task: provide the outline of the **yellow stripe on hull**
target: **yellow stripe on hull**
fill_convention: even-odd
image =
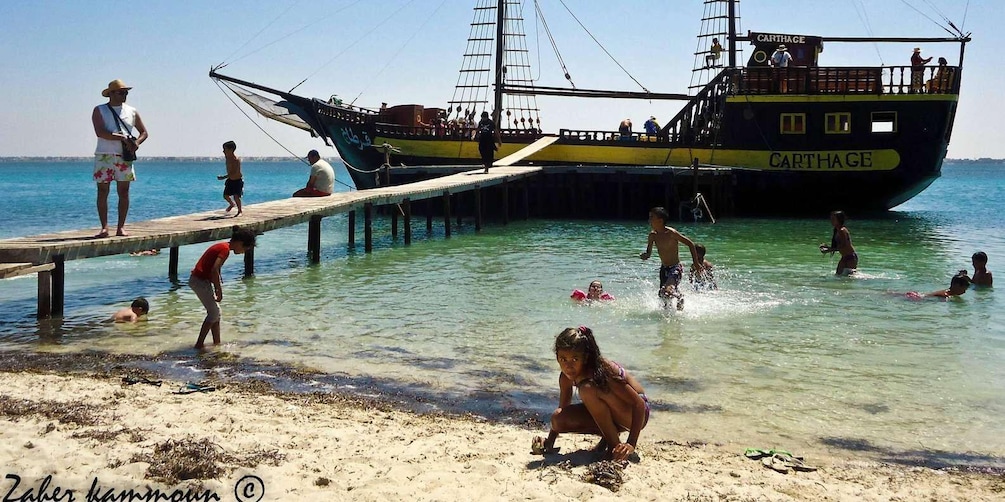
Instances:
[[[570,145],[554,144],[528,157],[525,162],[575,165],[582,164],[657,166],[689,166],[692,158],[698,158],[700,163],[776,171],[891,171],[900,165],[900,154],[894,149],[862,150],[780,151],[638,147],[623,145]],[[446,163],[469,164],[480,164],[480,158],[477,142],[452,140],[414,140],[379,137],[373,142],[377,145],[386,141],[401,149],[402,154],[417,157],[451,159]],[[496,153],[495,158],[502,158],[524,148],[526,144],[503,144]]]

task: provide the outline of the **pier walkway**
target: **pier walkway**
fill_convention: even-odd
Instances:
[[[309,222],[307,249],[312,261],[317,262],[320,256],[320,225],[322,218],[341,213],[349,213],[349,243],[355,243],[355,212],[360,209],[364,212],[365,252],[372,251],[371,217],[373,206],[397,205],[401,210],[392,213],[392,235],[396,236],[399,212],[404,219],[405,245],[411,242],[411,202],[424,199],[443,198],[445,233],[450,236],[450,194],[475,191],[475,229],[481,230],[481,204],[480,189],[525,179],[540,172],[541,166],[506,166],[493,168],[485,175],[482,168],[419,182],[360,191],[338,192],[326,197],[291,198],[244,206],[244,213],[239,217],[231,217],[218,210],[128,223],[126,237],[94,238],[98,228],[66,231],[50,234],[0,240],[0,279],[31,273],[38,273],[38,318],[46,318],[62,314],[64,289],[63,262],[71,260],[136,252],[152,249],[170,248],[169,275],[177,276],[178,246],[229,239],[234,224],[259,233]],[[253,274],[253,251],[245,254],[245,274]],[[431,216],[427,215],[427,227],[431,226]]]

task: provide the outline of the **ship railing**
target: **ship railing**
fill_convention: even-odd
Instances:
[[[741,69],[734,93],[741,95],[778,94],[829,94],[852,95],[875,94],[958,94],[960,82],[960,68],[953,66],[927,66],[920,68],[909,66],[892,66],[888,67],[791,67],[787,68],[751,67]]]
[[[726,70],[721,72],[707,84],[664,126],[653,134],[642,132],[630,132],[622,133],[618,131],[561,129],[559,135],[566,142],[578,142],[630,144],[656,144],[673,147],[685,146],[704,147],[717,145],[718,134],[726,97],[731,89],[735,74],[733,70]]]
[[[398,137],[412,137],[428,139],[433,138],[440,138],[457,140],[462,139],[476,140],[476,128],[469,126],[424,124],[425,125],[410,125],[383,123],[378,122],[373,125],[376,133],[383,136]],[[500,130],[500,136],[503,140],[510,139],[521,139],[528,138],[533,139],[539,137],[541,133],[539,129],[513,129],[505,128]]]

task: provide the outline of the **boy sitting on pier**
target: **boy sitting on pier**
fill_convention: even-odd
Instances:
[[[113,316],[113,322],[135,322],[141,319],[139,318],[149,313],[149,303],[145,298],[139,297],[134,300],[129,308],[124,308],[116,312]]]
[[[225,158],[227,175],[217,176],[218,180],[225,180],[225,187],[223,193],[223,197],[229,204],[225,211],[230,212],[236,205],[237,209],[236,217],[242,215],[242,200],[244,183],[241,168],[241,160],[236,155],[236,143],[233,141],[228,141],[223,144],[223,151]]]
[[[693,261],[692,270],[699,271],[702,261],[698,256],[694,243],[688,238],[674,229],[664,224],[669,218],[668,212],[662,207],[654,207],[649,214],[649,221],[651,228],[648,238],[647,249],[639,255],[642,260],[647,260],[651,255],[652,247],[656,246],[661,262],[659,296],[664,299],[665,306],[668,299],[672,297],[677,299],[676,309],[682,310],[684,306],[684,299],[679,287],[684,270],[679,258],[679,243],[684,243],[690,250]]]

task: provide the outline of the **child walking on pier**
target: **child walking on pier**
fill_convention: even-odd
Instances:
[[[221,342],[220,331],[221,310],[218,304],[223,298],[221,270],[231,251],[235,254],[242,254],[255,246],[256,236],[252,231],[234,226],[232,238],[229,242],[223,242],[212,245],[203,254],[192,271],[189,280],[189,286],[194,291],[206,310],[207,314],[202,324],[195,348],[202,349],[208,333],[212,332],[213,344],[218,346]]]
[[[225,158],[227,175],[217,176],[218,180],[225,180],[225,187],[223,193],[223,197],[229,204],[225,211],[230,212],[236,205],[237,209],[236,217],[242,215],[242,200],[244,184],[243,177],[241,170],[241,160],[236,155],[236,143],[233,141],[228,141],[223,144],[223,151]]]
[[[560,393],[560,404],[551,417],[551,429],[547,438],[535,437],[532,443],[532,453],[543,454],[557,452],[553,445],[560,433],[598,434],[603,438],[598,448],[606,450],[606,456],[615,460],[624,460],[634,453],[641,430],[646,426],[650,415],[650,406],[644,390],[640,383],[619,364],[602,357],[591,328],[583,326],[563,330],[555,340],[554,349],[560,369],[559,383]],[[581,403],[572,404],[573,387],[578,388]],[[626,442],[621,442],[620,433],[625,431],[629,433]]]
[[[676,298],[676,308],[680,310],[684,309],[684,298],[679,286],[684,270],[679,258],[679,243],[685,244],[690,250],[693,262],[692,270],[698,271],[702,262],[697,253],[695,245],[691,240],[673,228],[666,226],[665,222],[669,219],[669,213],[662,207],[654,207],[649,214],[649,221],[651,228],[648,238],[647,249],[639,255],[642,260],[646,260],[651,256],[652,248],[656,246],[661,262],[659,296],[664,299],[665,305],[669,298]]]

